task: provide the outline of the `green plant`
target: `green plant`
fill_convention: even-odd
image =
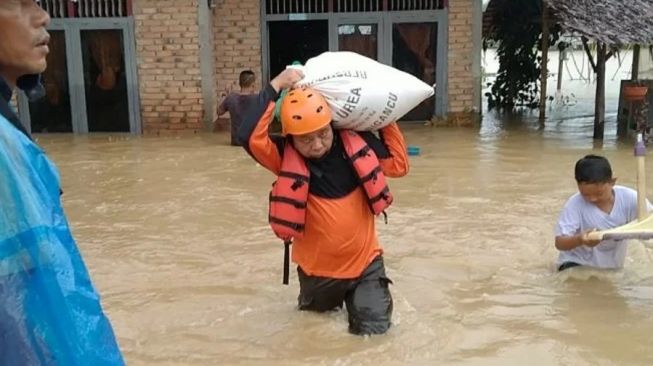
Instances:
[[[497,40],[497,56],[500,64],[498,73],[490,91],[485,94],[488,99],[488,107],[506,110],[512,110],[517,107],[537,108],[539,104],[539,80],[541,73],[541,66],[542,58],[538,53],[541,49],[542,42],[541,9],[541,0],[517,0],[507,1],[499,1],[495,12],[494,23],[495,31],[494,36]],[[550,31],[549,44],[555,44],[559,38],[560,30],[558,26],[552,25]],[[489,44],[489,40],[484,39],[484,48]]]

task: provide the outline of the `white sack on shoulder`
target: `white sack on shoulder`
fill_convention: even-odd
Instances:
[[[400,118],[426,99],[434,95],[434,88],[412,75],[353,52],[341,51],[339,52],[326,52],[308,60],[304,66],[289,66],[301,69],[306,77],[296,85],[300,87],[310,87],[323,94],[332,111],[335,128],[363,131],[379,129]]]

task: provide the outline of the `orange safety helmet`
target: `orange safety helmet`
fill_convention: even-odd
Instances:
[[[302,135],[317,131],[330,123],[332,117],[331,112],[325,99],[321,94],[313,89],[307,88],[297,88],[289,91],[283,100],[281,106],[280,115],[283,135]]]

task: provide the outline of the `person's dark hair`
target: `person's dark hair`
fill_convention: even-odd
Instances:
[[[239,80],[239,86],[242,88],[246,88],[252,86],[255,82],[255,74],[253,71],[249,70],[245,70],[240,73]]]
[[[609,162],[605,157],[591,154],[579,159],[575,166],[575,178],[578,183],[592,184],[599,183],[606,183],[612,181],[612,170]]]

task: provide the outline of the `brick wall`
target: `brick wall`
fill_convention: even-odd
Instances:
[[[250,69],[256,73],[258,86],[261,87],[261,55],[260,0],[224,0],[218,2],[213,14],[214,39],[216,76],[216,92],[220,102],[222,94],[235,82],[234,88],[238,90],[237,86],[239,73],[246,69]],[[229,116],[221,116],[224,118]]]
[[[197,0],[140,0],[133,2],[134,9],[137,59],[143,131],[144,133],[163,132],[167,130],[201,130],[203,111],[200,78],[200,69]]]
[[[473,53],[474,51],[472,33],[473,9],[473,0],[453,0],[449,2],[449,34],[448,57],[448,70],[449,112],[454,114],[462,112],[470,112],[474,106],[474,79],[472,69]]]
[[[203,113],[210,113],[213,121],[218,118],[214,111],[203,111],[201,83],[198,17],[197,10],[198,0],[141,0],[133,2],[136,24],[136,34],[137,58],[143,127],[145,133],[166,130],[201,130]],[[245,69],[252,69],[257,75],[258,86],[261,86],[261,70],[260,1],[254,0],[218,0],[212,12],[213,40],[215,67],[215,85],[212,97],[218,100],[233,83],[237,83],[239,73]],[[451,0],[449,5],[448,86],[448,110],[453,115],[473,110],[474,105],[474,79],[472,67],[474,47],[472,30],[473,16],[473,0]],[[228,115],[223,115],[222,122],[228,119]]]

